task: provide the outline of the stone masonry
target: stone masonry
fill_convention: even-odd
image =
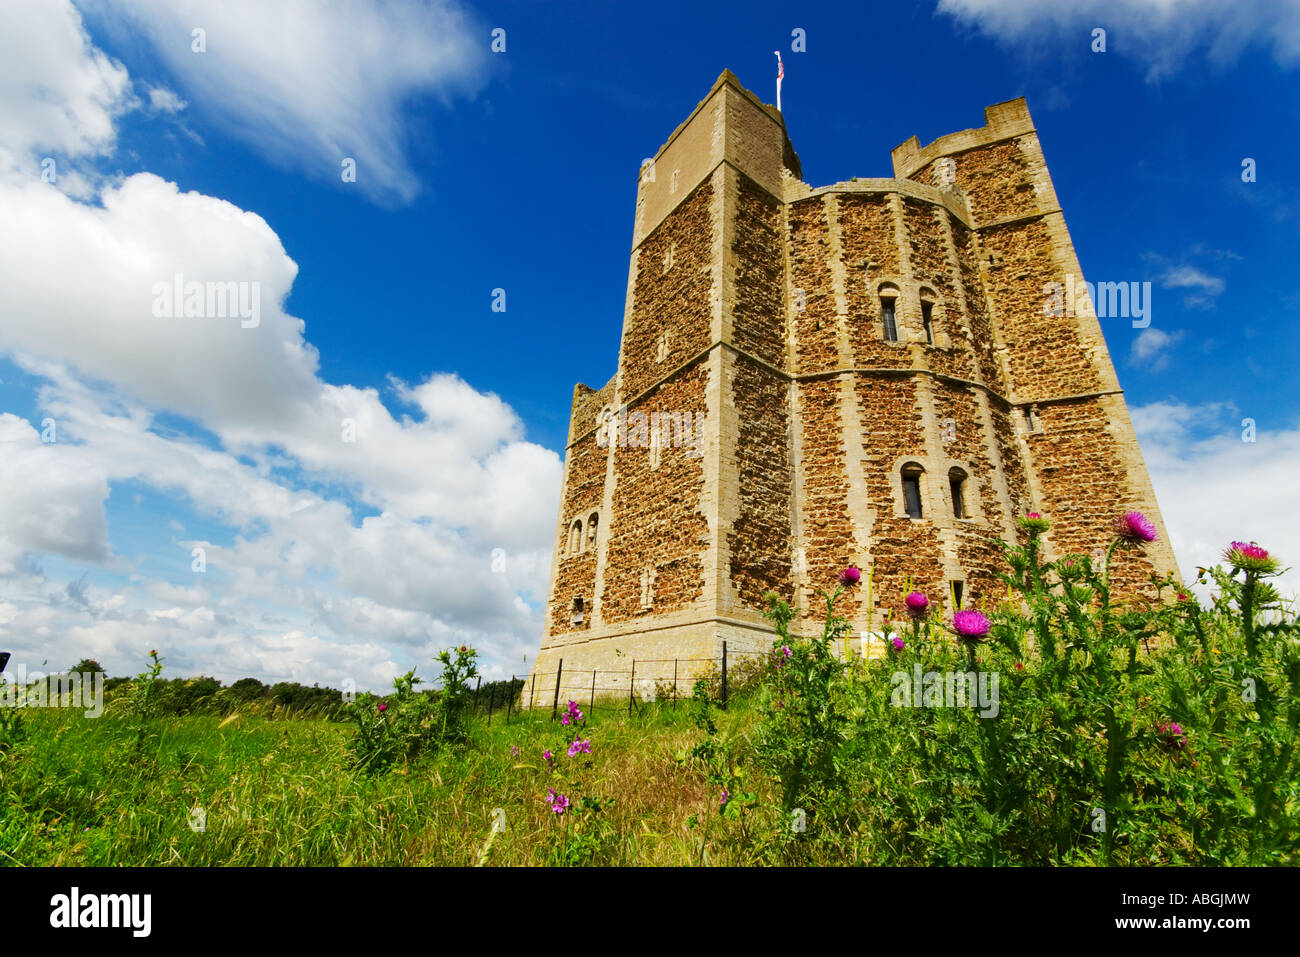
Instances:
[[[588,698],[595,671],[597,695],[627,694],[635,666],[637,694],[646,698],[677,669],[681,692],[727,642],[732,657],[770,649],[773,631],[762,615],[765,594],[774,591],[797,608],[800,633],[819,632],[819,594],[847,564],[874,570],[871,605],[861,585],[837,604],[858,636],[900,616],[906,585],[925,591],[950,614],[955,591],[965,607],[1001,599],[999,539],[1020,539],[1016,518],[1037,510],[1053,522],[1045,538],[1047,557],[1105,548],[1115,515],[1131,507],[1153,519],[1160,542],[1119,556],[1114,576],[1120,592],[1141,593],[1151,573],[1176,574],[1175,561],[1101,329],[1086,302],[1071,315],[1048,314],[1046,284],[1083,277],[1024,99],[987,107],[984,126],[944,136],[923,148],[915,136],[892,151],[895,177],[808,187],[778,111],[762,103],[727,70],[639,176],[618,373],[603,388],[575,387],[544,634],[535,667],[537,706],[551,704],[559,659],[565,662],[561,695]]]

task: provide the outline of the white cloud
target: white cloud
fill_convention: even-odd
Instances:
[[[176,113],[185,108],[187,104],[173,91],[164,87],[150,86],[147,90],[150,111],[158,113]]]
[[[257,214],[142,172],[110,183],[86,178],[81,203],[22,168],[18,158],[53,143],[78,156],[112,149],[114,115],[137,104],[126,72],[90,46],[71,6],[50,4],[49,26],[63,30],[49,97],[1,90],[0,161],[0,316],[0,351],[38,380],[37,419],[53,418],[58,441],[45,443],[32,422],[0,413],[0,642],[28,659],[67,664],[89,654],[117,673],[136,671],[149,648],[163,649],[174,672],[338,683],[346,677],[376,689],[449,644],[472,643],[485,653],[485,674],[498,675],[537,645],[562,463],[554,453],[524,440],[522,423],[506,403],[450,374],[386,385],[411,414],[394,417],[375,388],[323,382],[304,322],[282,308],[298,271],[273,229]],[[402,196],[410,189],[395,132],[405,96],[453,84],[473,56],[438,53],[464,40],[463,23],[446,7],[381,4],[377,24],[354,29],[354,19],[300,17],[300,44],[287,43],[283,32],[249,35],[303,8],[277,4],[247,8],[248,20],[238,23],[226,7],[205,9],[210,51],[225,45],[223,68],[247,60],[253,77],[189,78],[206,99],[231,93],[233,111],[251,110],[290,139],[319,144],[346,126],[368,141],[376,168],[389,164],[389,188]],[[242,328],[237,319],[158,318],[153,313],[154,286],[179,273],[189,280],[257,284],[262,311],[256,328]],[[193,513],[197,521],[160,520],[144,556],[118,555],[106,505],[112,491],[127,482],[149,486]],[[300,93],[332,89],[334,75],[369,88],[336,103],[294,102]],[[31,13],[0,35],[0,76],[38,17]],[[234,541],[174,540],[176,531],[216,525],[232,531]],[[142,8],[156,32],[197,7]],[[179,101],[157,86],[147,90],[153,110],[179,109]],[[208,552],[204,577],[190,573],[190,548]],[[427,29],[448,26],[415,60]],[[495,548],[506,552],[506,574],[491,571]],[[177,417],[201,427],[203,439],[173,425]],[[343,419],[355,423],[356,442],[344,439]],[[353,502],[376,512],[357,522]]]
[[[1300,473],[1300,426],[1257,430],[1255,443],[1244,441],[1241,420],[1230,407],[1217,403],[1194,405],[1170,401],[1132,408],[1131,414],[1167,529],[1184,578],[1190,585],[1198,568],[1220,563],[1223,550],[1233,540],[1255,540],[1295,568],[1280,581],[1283,594],[1300,595],[1300,512],[1295,509],[1295,476]]]
[[[108,560],[107,525],[103,504],[109,489],[103,476],[85,469],[73,447],[43,443],[37,430],[19,417],[0,412],[0,576],[19,572],[24,552],[48,551],[83,561],[102,562]]]
[[[0,44],[0,166],[30,163],[45,151],[65,157],[92,156],[108,152],[115,144],[115,117],[131,107],[132,95],[127,69],[92,46],[79,16],[68,0],[48,0],[44,2],[6,5]]]
[[[1179,289],[1193,289],[1215,297],[1222,292],[1226,285],[1222,278],[1211,275],[1196,267],[1189,265],[1180,265],[1169,269],[1160,278],[1161,287]]]
[[[416,98],[447,98],[477,91],[485,75],[490,32],[452,0],[359,0],[343,5],[324,5],[314,0],[226,0],[218,5],[204,0],[84,0],[81,5],[93,16],[127,19],[143,32],[176,84],[199,110],[274,163],[324,181],[340,183],[341,161],[349,157],[357,161],[356,187],[373,200],[386,204],[408,203],[419,192],[420,183],[405,154],[408,104]],[[205,30],[206,53],[192,51],[192,30]]]
[[[1232,251],[1209,248],[1199,242],[1177,257],[1169,257],[1153,252],[1145,252],[1142,258],[1154,268],[1159,270],[1156,280],[1162,289],[1176,290],[1184,293],[1183,304],[1186,308],[1213,309],[1217,299],[1226,288],[1226,279],[1194,264],[1194,260],[1212,260],[1220,265],[1242,261],[1242,257]]]
[[[1159,371],[1168,365],[1170,348],[1183,338],[1185,333],[1181,330],[1172,333],[1153,327],[1149,327],[1142,330],[1134,340],[1131,350],[1131,360],[1135,363],[1143,365],[1148,371]]]
[[[1156,79],[1202,59],[1202,54],[1218,65],[1228,65],[1253,45],[1269,49],[1277,62],[1290,68],[1300,62],[1300,4],[1268,0],[1128,0],[954,0],[939,0],[937,11],[987,35],[1028,48],[1039,44],[1045,36],[1090,51],[1092,29],[1099,27],[1107,30],[1107,53],[1098,55],[1130,56],[1146,62],[1149,79]]]

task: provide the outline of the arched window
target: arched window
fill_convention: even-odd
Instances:
[[[878,293],[880,299],[884,341],[894,342],[899,341],[897,324],[896,305],[899,289],[893,283],[885,283],[880,286]]]
[[[594,512],[588,518],[587,529],[587,544],[590,549],[596,549],[598,534],[599,514]]]
[[[582,597],[574,597],[572,605],[572,625],[578,625],[583,622],[584,602]]]
[[[582,524],[581,520],[575,520],[572,524],[570,528],[568,544],[568,554],[575,555],[582,551]]]
[[[968,517],[965,506],[965,491],[967,476],[966,472],[960,468],[955,467],[949,470],[949,480],[954,518],[964,518]]]
[[[923,287],[920,291],[922,319],[922,325],[927,344],[931,345],[935,344],[933,328],[933,311],[936,298],[935,293],[931,289]]]
[[[923,517],[921,486],[921,479],[924,470],[918,463],[908,463],[901,470],[903,496],[906,513],[910,518],[919,519]]]

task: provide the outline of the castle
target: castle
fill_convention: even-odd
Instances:
[[[1151,573],[1176,573],[1175,561],[1114,369],[1089,297],[1066,309],[1050,307],[1052,283],[1079,285],[1082,274],[1024,99],[987,107],[984,126],[947,135],[922,148],[915,136],[892,151],[894,179],[856,179],[816,189],[805,184],[781,115],[724,71],[702,102],[640,171],[620,354],[616,375],[598,391],[581,384],[574,391],[543,640],[533,673],[555,673],[559,659],[583,698],[593,671],[627,672],[633,660],[718,659],[724,640],[732,653],[770,649],[773,631],[760,613],[771,590],[798,608],[797,631],[818,634],[825,607],[816,596],[848,564],[872,571],[871,607],[861,585],[836,604],[858,636],[900,612],[907,583],[947,611],[1002,599],[1000,539],[1024,540],[1015,519],[1036,510],[1053,523],[1045,538],[1046,557],[1105,548],[1117,513],[1137,508],[1154,521],[1160,540],[1140,551],[1118,552],[1111,579],[1120,591],[1141,592]],[[663,664],[636,672],[638,694],[650,693]],[[535,683],[538,703],[550,703],[553,677]]]

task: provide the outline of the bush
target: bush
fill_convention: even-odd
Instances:
[[[442,664],[442,689],[436,694],[415,691],[415,685],[423,683],[412,670],[395,680],[393,694],[381,699],[367,692],[346,707],[346,714],[358,727],[349,745],[355,768],[374,774],[383,772],[399,761],[409,763],[444,746],[464,743],[468,738],[468,716],[473,703],[473,691],[468,684],[477,674],[475,650],[462,645],[457,651],[441,651],[436,659]]]

